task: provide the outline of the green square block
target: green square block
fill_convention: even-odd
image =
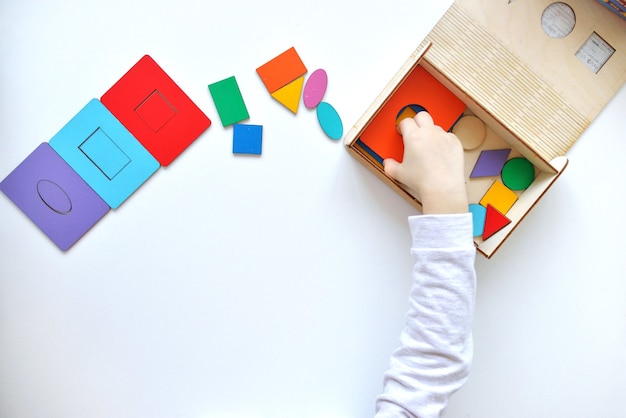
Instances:
[[[224,127],[231,125],[249,118],[248,112],[235,77],[233,76],[209,85],[208,87],[218,112],[221,122]]]

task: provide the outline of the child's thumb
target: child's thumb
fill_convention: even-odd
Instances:
[[[398,180],[398,176],[400,171],[400,163],[398,163],[395,159],[391,158],[386,158],[383,162],[384,171],[387,175],[396,180]]]

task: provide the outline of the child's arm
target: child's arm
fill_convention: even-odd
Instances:
[[[385,171],[391,176],[410,187],[416,192],[423,205],[424,215],[410,217],[409,221],[413,239],[411,251],[415,261],[409,309],[401,336],[401,345],[392,355],[390,368],[384,377],[384,392],[376,402],[377,417],[438,417],[447,404],[449,396],[461,387],[467,379],[472,357],[472,341],[471,324],[473,316],[476,280],[474,267],[475,249],[473,242],[471,216],[468,212],[463,170],[463,150],[457,138],[435,126],[427,113],[420,113],[413,119],[402,121],[399,127],[405,142],[405,152],[402,165],[390,159],[385,161]]]

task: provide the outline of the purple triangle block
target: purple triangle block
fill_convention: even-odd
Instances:
[[[498,176],[501,172],[504,165],[511,151],[510,149],[499,149],[497,150],[485,150],[481,152],[470,176],[470,178],[481,177]]]

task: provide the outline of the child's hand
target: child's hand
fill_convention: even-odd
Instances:
[[[468,211],[468,201],[464,175],[464,158],[462,145],[456,136],[435,125],[431,116],[426,112],[420,112],[415,117],[402,120],[398,125],[398,129],[403,138],[404,144],[403,162],[399,163],[393,159],[384,159],[384,172],[397,181],[406,185],[417,193],[417,199],[421,202],[424,214],[447,213],[463,213]]]

